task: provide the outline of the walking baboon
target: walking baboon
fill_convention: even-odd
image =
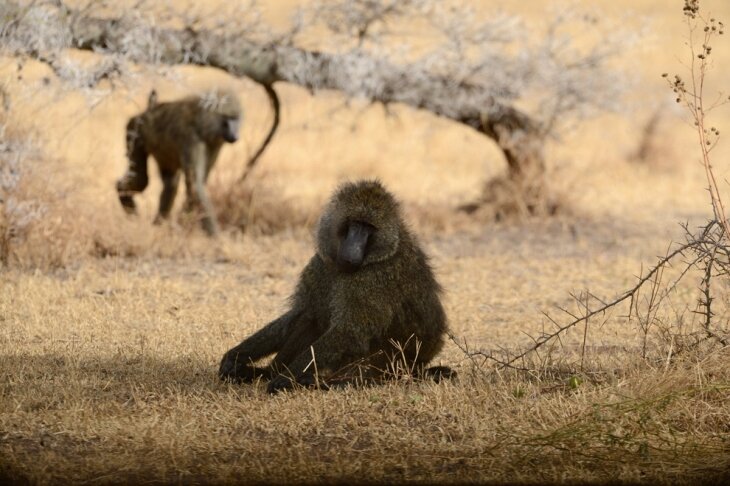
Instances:
[[[402,364],[413,374],[433,376],[436,380],[454,375],[448,367],[424,367],[441,350],[447,326],[445,314],[439,298],[440,290],[424,253],[402,219],[398,202],[377,180],[345,184],[331,198],[320,219],[317,232],[317,250],[302,273],[288,311],[223,355],[219,371],[220,379],[249,382],[260,376],[271,380],[267,388],[271,393],[294,386],[293,381],[306,386],[348,382],[361,377],[369,380]],[[268,367],[256,367],[254,361],[277,352]]]
[[[148,98],[148,107],[144,112],[130,119],[126,128],[127,154],[129,165],[126,174],[116,182],[120,201],[127,214],[135,214],[136,210],[133,195],[144,190],[148,183],[147,161],[150,154],[157,162],[163,185],[159,203],[159,209],[155,223],[168,218],[173,205],[182,171],[185,177],[187,199],[183,209],[187,212],[195,210],[202,212],[201,223],[204,230],[210,235],[217,234],[218,228],[213,209],[205,188],[208,176],[218,156],[220,149],[224,142],[232,143],[237,140],[241,116],[241,108],[235,95],[230,92],[210,92],[203,96],[193,96],[174,102],[160,103],[157,99],[157,94],[153,89]]]

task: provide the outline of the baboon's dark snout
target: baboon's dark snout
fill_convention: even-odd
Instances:
[[[237,119],[224,120],[222,132],[222,137],[225,141],[229,143],[233,143],[238,140],[238,136],[240,125],[240,121]]]
[[[340,244],[338,255],[338,264],[342,270],[349,272],[354,271],[362,265],[365,257],[368,241],[373,228],[369,225],[358,222],[353,222],[348,225],[347,232]]]

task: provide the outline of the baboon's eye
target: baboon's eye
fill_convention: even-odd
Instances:
[[[371,249],[376,242],[377,240],[377,233],[378,232],[375,231],[371,232],[365,246],[365,249],[366,253]]]
[[[343,235],[347,234],[351,226],[358,226],[366,230],[367,230],[368,234],[372,234],[376,229],[373,225],[367,222],[362,221],[358,220],[348,220],[341,225],[338,229],[338,234]]]
[[[337,236],[341,238],[347,235],[350,225],[355,221],[347,220],[343,220],[337,227]]]

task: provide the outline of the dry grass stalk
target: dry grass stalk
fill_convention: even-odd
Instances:
[[[705,88],[706,77],[710,64],[709,60],[712,54],[712,47],[711,42],[718,36],[724,35],[724,23],[714,18],[707,18],[701,10],[698,1],[685,0],[684,14],[688,32],[688,45],[690,56],[689,70],[690,78],[689,88],[680,75],[676,75],[670,80],[668,74],[663,74],[677,96],[676,101],[683,104],[688,109],[695,126],[701,153],[701,159],[708,185],[708,189],[715,219],[723,228],[725,235],[730,235],[726,212],[710,156],[718,142],[720,134],[719,130],[712,125],[708,130],[707,123],[707,115],[714,109],[728,103],[730,99],[722,96],[707,106]],[[698,48],[697,32],[700,28],[702,32],[699,35],[702,48]]]

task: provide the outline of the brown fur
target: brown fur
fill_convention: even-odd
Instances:
[[[142,113],[130,119],[126,127],[127,150],[129,165],[127,173],[116,183],[120,201],[125,211],[131,214],[137,213],[133,195],[144,190],[148,184],[147,161],[150,154],[158,164],[163,184],[156,224],[169,217],[180,180],[180,171],[185,175],[187,198],[185,210],[189,212],[195,210],[202,212],[201,223],[204,230],[210,235],[218,233],[218,225],[205,186],[210,171],[216,162],[221,146],[226,142],[232,143],[236,141],[241,117],[241,108],[235,95],[229,92],[209,93],[203,96],[192,96],[175,102],[159,103],[156,93],[153,89],[148,98],[148,108]]]
[[[440,290],[425,254],[402,220],[399,205],[377,180],[343,185],[333,196],[320,219],[317,236],[317,251],[303,271],[287,312],[226,353],[221,362],[219,374],[222,379],[249,382],[260,376],[271,380],[268,391],[273,392],[290,387],[296,382],[303,385],[323,385],[353,381],[353,376],[369,379],[393,370],[395,365],[415,374],[427,373],[437,379],[454,375],[447,367],[424,368],[441,349],[447,328],[446,317],[439,298]],[[269,366],[256,368],[254,361],[277,352]]]

